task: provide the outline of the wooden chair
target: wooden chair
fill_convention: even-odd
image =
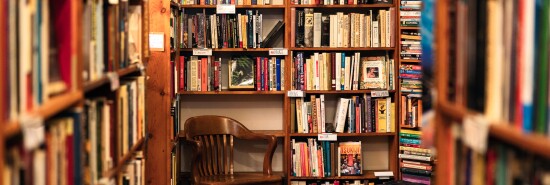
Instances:
[[[252,132],[245,127],[239,122],[231,118],[220,116],[207,115],[194,117],[187,119],[184,126],[185,137],[185,141],[192,144],[194,147],[192,163],[192,174],[194,184],[267,184],[282,184],[282,177],[277,175],[272,175],[272,159],[277,143],[275,136],[265,135]],[[234,137],[239,139],[252,140],[267,140],[268,146],[264,156],[263,167],[263,173],[234,173],[233,168],[233,157]]]

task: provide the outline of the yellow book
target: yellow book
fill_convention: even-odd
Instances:
[[[409,134],[422,135],[421,131],[412,130],[402,129],[401,128],[400,132],[403,133]]]
[[[388,132],[395,132],[396,124],[395,125],[396,116],[395,111],[396,113],[395,108],[395,103],[393,102],[391,103],[390,112],[391,110],[390,115],[391,115],[390,120],[390,131]]]
[[[387,132],[386,128],[387,126],[387,118],[386,111],[388,111],[388,109],[386,103],[386,99],[378,99],[376,100],[377,114],[377,132]]]

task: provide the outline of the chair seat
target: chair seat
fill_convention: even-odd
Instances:
[[[218,185],[225,184],[223,185],[252,184],[282,184],[282,177],[278,175],[271,175],[269,176],[262,173],[236,173],[232,175],[222,175],[208,176],[204,176],[199,178],[199,184],[206,185]]]

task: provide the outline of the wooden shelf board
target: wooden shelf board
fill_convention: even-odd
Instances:
[[[283,95],[286,93],[283,91],[181,91],[177,94],[192,95]]]
[[[388,136],[395,136],[396,134],[395,132],[387,133],[377,133],[374,132],[370,133],[334,133],[332,134],[337,134],[338,137],[369,137]],[[293,137],[317,137],[319,133],[291,133],[290,136]]]
[[[284,137],[285,135],[284,131],[282,130],[250,130],[253,132],[263,134],[270,135],[274,135],[276,137]],[[183,139],[186,138],[186,137],[183,131],[180,131],[177,136],[179,139]]]
[[[373,91],[378,91],[376,90],[305,90],[304,93],[309,94],[358,94],[369,93]],[[393,90],[388,90],[389,93],[394,93],[397,91]]]
[[[363,170],[363,175],[357,176],[344,176],[336,177],[338,176],[328,177],[296,177],[292,176],[288,178],[291,180],[351,180],[370,179],[374,179],[376,178],[374,175],[375,170]]]
[[[206,48],[208,49],[212,49],[212,52],[268,52],[268,51],[273,48]],[[198,48],[181,48],[178,50],[185,52],[192,52],[193,50]]]
[[[421,63],[421,60],[406,59],[400,59],[400,62],[413,63]]]
[[[357,47],[347,48],[339,47],[335,48],[331,47],[293,47],[289,49],[291,50],[298,51],[392,51],[396,49],[393,47]]]
[[[285,5],[236,5],[235,8],[238,9],[284,9],[285,7]],[[194,9],[215,9],[217,5],[180,5],[181,8]]]
[[[400,29],[403,30],[420,30],[420,27],[412,27],[400,26]]]
[[[102,178],[109,178],[109,179],[114,177],[121,172],[124,166],[134,157],[135,153],[136,152],[141,150],[145,142],[145,138],[141,138],[124,156],[116,163],[116,166],[109,170],[105,172]]]
[[[526,133],[521,130],[517,129],[514,125],[508,122],[504,121],[498,121],[491,124],[489,128],[489,136],[529,152],[546,158],[550,159],[550,140],[545,136],[538,134],[530,133]],[[457,123],[462,123],[462,119],[467,115],[472,114],[478,114],[473,111],[451,105],[450,103],[443,103],[439,102],[436,107],[438,111],[440,111],[447,116],[458,121]],[[448,122],[450,124],[454,122]]]
[[[89,92],[98,88],[106,84],[109,84],[110,82],[109,77],[106,75],[103,76],[103,77],[97,80],[90,82],[86,83],[84,86],[84,92]],[[141,71],[137,65],[133,64],[134,65],[131,65],[126,68],[120,69],[115,72],[118,74],[119,78],[122,78],[127,76],[133,73]]]
[[[405,125],[400,125],[401,128],[412,129],[419,129],[422,127],[416,127]]]
[[[83,97],[83,91],[76,91],[74,92],[70,92],[55,96],[50,99],[39,107],[27,114],[30,116],[35,117],[39,117],[45,120],[46,119],[51,117],[65,110],[80,101]],[[10,138],[17,135],[21,132],[21,126],[18,120],[9,122],[5,125],[3,132],[3,136],[6,138]]]
[[[393,7],[393,4],[362,4],[360,5],[290,5],[291,8],[353,8],[357,9],[366,8],[386,8]]]

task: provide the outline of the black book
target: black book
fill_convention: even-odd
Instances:
[[[322,16],[321,20],[322,25],[321,29],[321,46],[329,46],[330,44],[330,29],[329,31],[330,25],[330,21],[328,16]]]
[[[248,10],[247,13],[248,18],[247,27],[247,44],[248,48],[254,48],[253,41],[253,22],[253,18],[254,18],[252,10]]]
[[[305,47],[304,36],[305,31],[304,33],[305,23],[304,25],[305,18],[305,14],[304,10],[296,10],[296,39],[295,43],[296,47]]]
[[[468,18],[469,26],[468,35],[468,49],[467,53],[468,61],[467,67],[468,71],[467,78],[467,107],[479,111],[484,111],[485,95],[485,78],[486,62],[484,53],[486,44],[486,24],[487,20],[486,15],[486,0],[482,0],[480,1],[470,1],[468,5],[468,9],[473,11],[468,12],[469,17]]]
[[[221,24],[220,20],[220,16],[218,15],[216,15],[216,26],[217,30],[216,35],[217,33],[217,48],[222,48],[223,46],[223,39],[221,34],[222,34]]]
[[[208,48],[212,48],[212,44],[211,39],[212,39],[211,34],[212,33],[211,24],[212,24],[210,19],[209,17],[211,16],[207,16],[205,17],[206,21],[206,47]]]
[[[271,43],[276,39],[273,39],[277,37],[275,37],[280,31],[282,27],[283,29],[284,23],[285,22],[279,21],[277,23],[271,30],[268,34],[263,41],[261,45],[261,49],[262,48],[272,47]]]
[[[192,29],[193,30],[192,33],[192,46],[193,48],[197,48],[197,17],[198,16],[194,15],[192,17],[193,24],[191,25],[193,26]]]
[[[393,4],[393,0],[373,0],[373,3],[376,4]]]
[[[402,167],[401,170],[401,172],[408,174],[418,175],[423,176],[431,176],[432,174],[432,172],[427,170],[416,169],[412,168],[406,168]]]

